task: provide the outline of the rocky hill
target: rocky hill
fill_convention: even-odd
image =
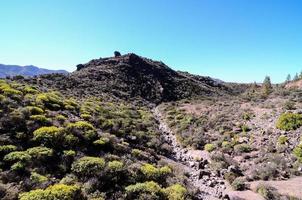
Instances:
[[[4,78],[8,76],[15,76],[19,75],[26,76],[35,76],[45,74],[50,74],[54,73],[67,74],[68,72],[64,70],[51,70],[37,67],[32,65],[24,66],[12,65],[8,65],[0,64],[0,78]]]
[[[55,87],[63,91],[70,91],[79,96],[87,96],[91,95],[96,96],[106,93],[124,99],[143,99],[155,103],[178,100],[202,95],[205,96],[222,95],[227,93],[231,90],[220,81],[217,81],[209,77],[198,76],[187,73],[174,71],[162,62],[156,61],[139,56],[132,53],[115,57],[95,59],[85,64],[79,64],[76,71],[65,77],[59,75],[55,77],[53,75],[40,77],[40,84],[44,84],[51,87]]]

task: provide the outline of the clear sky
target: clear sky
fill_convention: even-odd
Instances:
[[[75,68],[76,64],[85,63],[94,58],[111,56],[114,50],[118,50],[122,53],[133,52],[137,54],[157,60],[161,60],[174,69],[202,75],[207,75],[227,81],[247,82],[262,81],[265,75],[270,75],[273,82],[280,82],[284,81],[288,73],[293,74],[302,70],[302,0],[119,0],[0,0],[0,63],[26,65],[30,64],[51,69],[65,69],[72,72]]]

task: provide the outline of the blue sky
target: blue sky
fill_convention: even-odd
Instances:
[[[207,75],[227,81],[245,82],[262,81],[265,75],[270,75],[273,82],[280,82],[284,81],[288,73],[293,74],[302,70],[302,1],[298,0],[158,0],[28,0],[2,0],[0,4],[0,63],[26,65],[30,64],[53,69],[65,69],[71,71],[75,69],[76,64],[85,63],[94,58],[111,56],[115,50],[125,53],[131,52],[157,60],[161,60],[174,69],[202,75]]]

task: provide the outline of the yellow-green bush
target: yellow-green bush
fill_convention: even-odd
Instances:
[[[173,185],[164,189],[163,191],[165,195],[166,195],[168,200],[185,200],[188,192],[186,188],[179,184],[174,184],[176,185]]]
[[[26,150],[26,151],[32,158],[40,160],[41,159],[43,159],[53,156],[53,150],[49,148],[40,146],[36,147],[33,147]]]
[[[278,129],[287,131],[294,130],[302,126],[302,116],[301,114],[289,113],[283,113],[279,118],[277,122],[276,126]]]
[[[82,176],[86,176],[95,175],[99,174],[103,170],[105,166],[105,162],[103,158],[85,156],[75,161],[72,165],[72,170],[73,172]]]
[[[98,146],[104,146],[110,143],[110,139],[106,137],[101,137],[101,138],[93,142],[93,144],[94,144]]]
[[[172,173],[172,171],[168,166],[160,167],[162,168],[157,168],[154,166],[150,164],[144,164],[140,169],[141,173],[143,174],[146,179],[150,180],[154,180],[165,177],[167,175],[171,173]]]
[[[150,181],[149,182],[139,183],[132,185],[130,185],[125,188],[127,196],[127,199],[142,199],[147,197],[149,199],[162,199],[163,195],[163,193],[162,189],[156,182]]]
[[[111,171],[116,172],[122,170],[124,166],[123,162],[117,161],[116,160],[108,162],[108,169]]]
[[[215,148],[216,148],[214,144],[207,144],[204,146],[204,150],[209,152],[213,152],[211,151],[215,150]]]
[[[76,100],[75,100],[71,98],[69,99],[65,99],[64,101],[64,105],[65,109],[70,110],[77,110],[79,107],[79,105]]]
[[[53,110],[57,110],[63,107],[64,103],[63,102],[63,97],[57,92],[45,92],[47,93],[42,93],[38,94],[36,98],[36,102],[38,105],[42,105],[47,108]]]
[[[25,109],[29,111],[31,115],[40,115],[44,113],[44,110],[42,108],[35,106],[26,106]]]
[[[5,154],[4,161],[13,162],[23,161],[27,161],[31,160],[31,156],[27,153],[29,152],[23,151],[15,151],[10,153],[6,155]]]
[[[48,126],[50,127],[42,127],[38,129],[33,132],[34,137],[32,138],[36,141],[38,141],[44,144],[55,144],[56,142],[61,140],[64,135],[63,130],[64,129],[53,126]]]
[[[287,143],[288,141],[288,139],[286,135],[280,135],[278,138],[278,143],[279,145],[283,145]]]
[[[13,151],[16,151],[17,149],[18,148],[14,145],[1,145],[0,148],[0,154],[5,154],[9,153]]]
[[[294,156],[298,159],[298,161],[302,163],[302,144],[297,145],[293,150],[293,152]]]
[[[76,135],[78,135],[82,136],[85,140],[91,140],[95,138],[96,136],[96,130],[93,125],[85,121],[80,121],[73,123],[69,123],[67,126],[67,131],[68,131]]]
[[[48,181],[48,178],[45,176],[39,174],[35,172],[31,172],[30,180],[35,183],[42,183]]]
[[[72,185],[72,186],[61,184],[56,184],[52,186],[50,186],[44,190],[42,189],[38,189],[34,190],[24,193],[20,194],[19,197],[20,200],[78,200],[82,199],[82,198],[80,194],[80,189],[78,186]]]
[[[234,151],[237,153],[247,153],[251,151],[253,149],[249,146],[251,145],[245,144],[238,144],[234,146]]]
[[[47,124],[51,122],[51,120],[44,115],[32,115],[31,117],[30,115],[30,120],[34,121],[35,122],[43,124]]]

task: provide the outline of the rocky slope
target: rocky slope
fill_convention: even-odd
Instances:
[[[62,92],[71,91],[78,96],[100,96],[104,94],[114,95],[119,98],[128,99],[143,99],[157,104],[161,102],[171,101],[199,96],[205,96],[222,95],[229,92],[229,88],[221,82],[208,77],[197,76],[186,73],[174,71],[163,63],[149,59],[131,53],[125,55],[114,57],[95,59],[85,64],[81,64],[77,66],[77,70],[67,76],[41,76],[39,79],[39,84],[43,84],[48,87],[54,87],[61,90]],[[31,80],[32,84],[35,81]]]

